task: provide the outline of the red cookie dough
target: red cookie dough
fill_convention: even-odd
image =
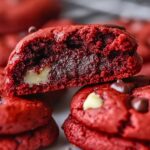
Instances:
[[[148,145],[148,144],[136,141],[133,141],[119,137],[110,135],[100,132],[95,131],[88,128],[82,124],[72,117],[70,116],[65,122],[63,126],[67,139],[73,144],[80,147],[81,149],[88,150],[149,150],[150,148]]]
[[[36,93],[40,93],[49,91],[63,89],[69,87],[81,86],[94,83],[100,82],[104,82],[109,81],[120,78],[125,78],[133,75],[138,72],[141,68],[142,61],[140,57],[136,53],[137,44],[133,37],[129,35],[126,31],[112,26],[98,25],[73,25],[71,26],[53,27],[41,30],[38,31],[26,37],[19,42],[16,47],[9,59],[8,64],[5,70],[6,72],[5,89],[7,89],[8,94],[19,95],[23,95]]]
[[[115,22],[113,22],[113,23],[126,27],[127,31],[128,31],[133,34],[136,38],[139,44],[138,51],[139,54],[143,57],[144,61],[144,62],[148,62],[150,57],[150,23],[149,21],[145,21],[135,20],[121,19],[123,20],[119,20]]]
[[[150,125],[149,127],[150,119],[150,85],[144,86],[139,84],[139,82],[145,82],[141,76],[142,79],[138,78],[133,82],[117,81],[116,83],[92,86],[81,89],[73,98],[71,105],[71,115],[82,124],[86,126],[99,132],[100,131],[111,134],[115,134],[129,139],[150,141]],[[91,97],[90,106],[89,108],[85,107],[85,104],[90,94],[94,94],[94,95],[98,96],[98,99],[102,104],[97,107],[92,107],[93,103],[95,103],[95,98]],[[150,79],[144,79],[146,80],[145,84],[150,84]]]
[[[2,2],[1,0],[0,11],[0,34],[4,33],[17,32],[21,31],[26,30],[32,25],[38,27],[45,23],[47,20],[56,18],[59,16],[60,12],[60,1],[58,0],[3,0]]]
[[[11,135],[4,136],[0,136],[0,150],[37,150],[41,149],[45,147],[47,147],[55,142],[58,136],[58,128],[56,124],[52,118],[51,119],[49,122],[49,124],[39,128],[32,131],[27,132],[20,134],[18,134],[10,136]]]

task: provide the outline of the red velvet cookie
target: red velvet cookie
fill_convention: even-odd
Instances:
[[[117,80],[117,82],[113,82],[108,84],[100,85],[92,85],[84,88],[75,94],[71,103],[71,114],[65,122],[63,128],[67,138],[71,143],[76,145],[83,149],[88,150],[125,150],[150,150],[149,140],[150,142],[150,129],[149,125],[150,121],[150,77],[138,76],[127,79],[121,80]]]
[[[51,115],[51,110],[45,105],[41,102],[36,100],[30,100],[22,98],[16,97],[8,97],[1,95],[0,100],[0,113],[1,111],[0,120],[0,134],[14,134],[30,130],[44,125],[47,124]]]
[[[0,134],[14,134],[30,130],[34,129],[38,127],[46,125],[48,123],[49,119],[51,116],[52,110],[45,104],[44,103],[34,99],[31,100],[26,98],[16,97],[9,97],[5,96],[5,91],[3,91],[3,83],[4,74],[2,69],[0,69],[0,91],[2,91],[4,92],[0,94],[0,113],[1,111],[0,120]]]
[[[134,35],[137,39],[139,44],[138,51],[139,54],[144,58],[144,62],[145,62],[149,61],[150,55],[150,22],[146,21],[133,20],[124,19],[120,20],[119,20],[114,23],[125,27],[126,27],[127,31],[128,31]]]
[[[0,150],[37,150],[41,149],[45,147],[47,147],[55,142],[58,136],[58,128],[56,124],[52,118],[51,119],[49,122],[49,124],[42,127],[41,127],[29,132],[25,132],[21,134],[18,134],[10,136],[11,135],[4,136],[0,136]]]
[[[26,37],[20,41],[11,55],[7,66],[5,71],[6,71],[5,89],[7,89],[9,94],[19,95],[23,95],[36,93],[40,93],[49,91],[63,89],[69,87],[81,86],[94,83],[100,82],[109,81],[120,78],[125,78],[133,75],[138,72],[141,68],[142,61],[140,57],[136,53],[137,44],[133,37],[129,35],[126,31],[112,26],[98,25],[72,25],[74,26],[53,27],[41,30],[38,31]]]
[[[3,0],[2,2],[1,0],[0,11],[0,33],[18,32],[21,31],[26,30],[32,25],[36,26],[36,27],[40,26],[50,19],[53,19],[59,16],[60,12],[60,1],[58,0]]]
[[[83,124],[78,121],[72,117],[70,116],[65,122],[63,127],[67,138],[71,143],[85,150],[149,150],[150,148],[150,146],[147,144],[143,142],[135,141],[133,141],[116,136],[114,136],[100,132],[95,131],[88,128]],[[106,125],[107,127],[107,124]]]
[[[144,86],[139,84],[139,82],[144,82],[141,84],[150,84],[150,79],[146,79],[140,78],[137,79],[132,82],[127,82],[120,80],[116,82],[111,84],[97,85],[81,89],[73,98],[71,105],[71,115],[75,118],[80,122],[89,128],[111,134],[115,134],[126,138],[130,138],[140,140],[150,141],[150,125],[149,127],[150,119],[150,85]]]

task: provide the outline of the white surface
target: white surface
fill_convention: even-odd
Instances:
[[[65,10],[63,16],[68,18],[72,18],[81,23],[99,23],[99,22],[122,16],[123,17],[129,18],[144,19],[149,20],[150,18],[150,1],[148,0],[62,0],[64,3]]]

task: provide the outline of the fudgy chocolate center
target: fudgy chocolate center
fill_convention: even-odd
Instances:
[[[84,77],[90,78],[104,71],[107,76],[111,76],[115,74],[114,70],[119,72],[121,68],[125,67],[126,61],[129,56],[133,56],[135,54],[135,50],[121,51],[113,49],[109,52],[104,49],[111,44],[117,36],[110,32],[111,33],[104,34],[96,30],[94,33],[82,33],[82,35],[76,31],[73,35],[69,35],[69,36],[65,38],[63,42],[56,42],[56,38],[51,39],[47,38],[42,38],[34,39],[31,43],[24,47],[24,55],[20,56],[21,61],[16,67],[13,74],[13,78],[16,85],[23,83],[23,79],[25,75],[28,70],[33,70],[38,73],[40,69],[46,67],[50,67],[50,70],[48,78],[49,82],[55,84],[55,82],[60,83],[69,81],[73,78]]]

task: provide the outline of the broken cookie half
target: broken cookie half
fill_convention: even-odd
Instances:
[[[141,70],[142,60],[136,52],[137,46],[135,39],[124,30],[118,27],[109,25],[72,25],[74,26],[53,27],[41,30],[29,35],[19,42],[9,59],[8,64],[5,70],[6,74],[5,83],[5,88],[9,94],[18,95],[24,95],[28,94],[39,93],[73,87],[102,82],[111,81],[115,79],[119,79],[126,78],[135,74]]]

